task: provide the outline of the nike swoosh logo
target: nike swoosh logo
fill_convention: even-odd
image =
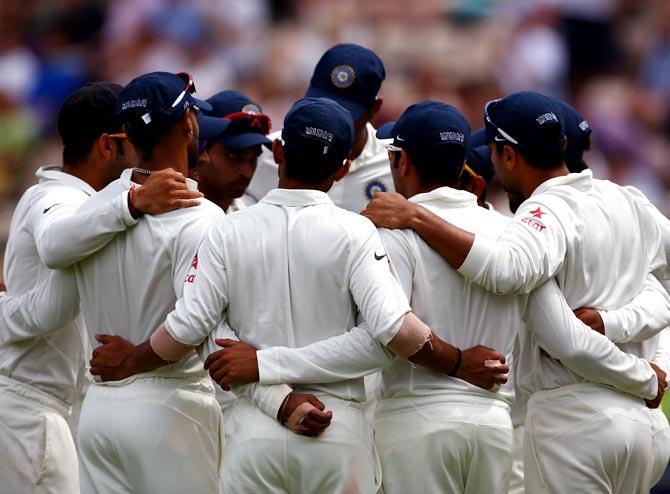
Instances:
[[[402,139],[399,135],[397,137],[396,135],[396,140],[399,141],[404,141],[403,137]]]
[[[374,256],[376,260],[380,260],[384,258],[388,254],[384,253],[384,254],[380,256],[379,256],[375,251]]]
[[[43,214],[45,214],[51,209],[56,206],[60,204],[61,203],[57,203],[55,204],[54,204],[43,210]]]

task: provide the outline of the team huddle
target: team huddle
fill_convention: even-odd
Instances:
[[[275,133],[261,106],[239,91],[225,90],[205,100],[196,99],[194,80],[186,73],[155,72],[139,76],[124,87],[104,82],[89,83],[72,94],[61,107],[57,127],[63,142],[63,165],[39,168],[38,183],[26,191],[14,211],[4,265],[5,296],[0,297],[0,491],[4,493],[466,493],[645,493],[660,479],[670,458],[670,427],[660,408],[670,363],[670,223],[639,190],[594,178],[582,156],[591,143],[588,123],[568,103],[533,92],[518,92],[486,104],[481,129],[474,132],[456,107],[432,99],[410,105],[398,119],[375,129],[371,123],[380,108],[384,66],[375,53],[359,45],[341,44],[330,48],[317,63],[305,97],[294,104]],[[501,215],[487,202],[486,187],[495,174],[507,193],[513,217]]]

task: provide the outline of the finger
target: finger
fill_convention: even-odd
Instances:
[[[113,340],[114,336],[105,334],[97,334],[96,333],[95,338],[98,342],[105,344],[110,342]]]
[[[102,369],[96,366],[91,366],[90,371],[91,374],[95,376],[98,375],[99,375],[102,373]]]
[[[306,418],[300,425],[314,432],[320,432],[326,429],[330,425],[330,421],[324,424],[325,423],[316,422],[309,418]]]
[[[206,359],[204,364],[204,368],[206,369],[215,361],[222,355],[222,351],[220,350],[210,354]]]
[[[202,193],[196,190],[187,189],[180,189],[182,190],[173,191],[170,198],[177,199],[198,199],[204,197]]]
[[[224,348],[232,347],[236,345],[240,344],[240,342],[236,340],[228,339],[215,339],[215,343],[220,346]]]
[[[232,384],[234,376],[231,376],[225,367],[224,367],[214,373],[210,372],[210,375],[216,382],[225,381],[227,385]]]
[[[221,360],[217,360],[212,362],[208,370],[210,374],[212,376],[217,374],[223,370],[226,363]]]
[[[307,413],[306,417],[315,422],[320,423],[329,423],[332,419],[332,411],[324,412],[320,410],[314,409]]]
[[[319,411],[323,411],[325,408],[325,406],[319,399],[312,395],[308,395],[307,397],[307,401],[316,407]]]
[[[200,201],[199,201],[195,199],[181,199],[176,201],[175,205],[179,207],[180,208],[188,208],[195,207],[199,205],[200,205]]]
[[[498,384],[503,384],[507,383],[508,379],[508,376],[505,374],[496,374],[494,377],[495,382]]]

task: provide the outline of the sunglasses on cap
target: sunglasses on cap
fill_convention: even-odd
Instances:
[[[108,134],[108,137],[112,138],[121,139],[127,139],[127,136],[125,132],[120,132],[118,133]]]
[[[170,112],[174,110],[184,98],[188,94],[192,94],[196,91],[193,79],[191,75],[186,72],[181,72],[176,74],[179,78],[183,80],[186,85],[183,91],[179,94],[170,107],[167,111]]]
[[[463,171],[465,172],[473,178],[479,176],[467,163],[464,163],[463,166]]]
[[[269,134],[271,127],[271,120],[266,114],[255,114],[243,112],[236,112],[222,117],[232,122],[225,131],[226,134],[236,134],[250,132],[259,133],[265,135]]]
[[[495,99],[497,100],[492,100],[486,103],[484,109],[485,125],[486,127],[495,129],[500,136],[501,136],[507,141],[518,146],[521,144],[509,134],[499,127],[494,124],[489,114],[488,109],[491,104],[499,101],[502,99]],[[498,140],[497,136],[493,138],[497,142],[502,142],[502,140]]]

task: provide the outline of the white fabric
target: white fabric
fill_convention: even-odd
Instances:
[[[513,431],[512,458],[512,464],[508,494],[524,494],[524,457],[523,440],[525,433],[525,428],[523,424],[518,426],[514,426]]]
[[[364,147],[360,155],[352,162],[348,174],[342,179],[334,184],[328,193],[335,205],[356,213],[362,211],[372,197],[373,191],[395,191],[390,171],[387,149],[375,135],[376,131],[372,125],[368,123],[367,128],[368,136]],[[274,161],[272,152],[267,149],[263,148],[255,173],[242,199],[246,205],[255,204],[271,190],[277,188],[278,178],[278,167]],[[281,137],[281,129],[269,135],[269,139],[274,140]]]
[[[395,336],[409,307],[389,269],[379,235],[370,220],[336,207],[325,193],[312,190],[277,189],[270,192],[260,203],[219,220],[209,232],[198,252],[198,266],[189,273],[193,280],[184,289],[184,294],[166,320],[166,328],[176,340],[186,344],[196,344],[206,337],[225,311],[229,322],[241,339],[259,348],[304,345],[343,333],[355,325],[359,311],[380,343],[385,344]],[[361,401],[365,399],[363,379],[359,379],[311,387],[342,398]]]
[[[79,480],[76,449],[66,419],[69,412],[57,399],[32,387],[2,376],[0,382],[0,489],[3,493],[70,494],[79,492]]]
[[[483,493],[506,492],[509,482],[512,457],[512,427],[509,414],[509,407],[501,401],[475,396],[454,394],[449,396],[409,397],[382,400],[378,405],[375,427],[375,441],[382,465],[384,494],[404,494],[414,492],[436,493],[441,492],[478,494]]]
[[[296,435],[262,413],[245,399],[237,400],[230,413],[226,425],[226,445],[221,476],[223,494],[256,494],[261,492],[271,494],[310,494],[319,492],[333,494],[370,494],[375,492],[375,459],[372,441],[372,429],[366,420],[360,404],[327,396],[319,395],[328,410],[333,411],[333,419],[327,430],[317,439]]]
[[[526,493],[572,494],[576,492],[621,493],[649,492],[655,452],[662,452],[652,446],[652,437],[654,429],[650,410],[640,405],[634,397],[591,384],[575,384],[553,390],[537,392],[529,399],[524,442],[524,477]]]
[[[79,427],[79,445],[82,494],[163,493],[193,493],[210,494],[218,492],[222,447],[222,421],[220,409],[215,399],[212,383],[198,379],[142,378],[118,387],[93,384],[84,400]]]
[[[85,182],[56,168],[41,168],[37,173],[40,182],[26,191],[17,205],[12,220],[7,247],[5,252],[4,279],[9,297],[1,297],[0,303],[4,304],[12,296],[19,296],[40,285],[52,272],[41,260],[37,243],[42,232],[59,223],[70,211],[79,206],[95,191]],[[11,335],[1,329],[2,341],[0,348],[0,374],[31,385],[58,398],[68,405],[72,404],[85,382],[86,350],[86,338],[83,320],[77,316],[78,308],[74,303],[51,335],[33,337],[20,317]],[[74,296],[77,304],[76,292],[71,284],[63,296]]]

